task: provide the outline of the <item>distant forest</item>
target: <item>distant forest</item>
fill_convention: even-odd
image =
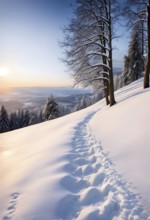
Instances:
[[[59,117],[66,115],[72,112],[80,110],[87,107],[96,102],[102,98],[101,94],[99,94],[90,99],[86,96],[82,96],[82,97],[79,103],[71,110],[68,108],[62,105],[60,105],[52,95],[48,98],[45,105],[44,110],[30,110],[30,112],[27,108],[26,110],[22,109],[14,112],[11,112],[9,115],[8,113],[4,105],[3,104],[0,110],[0,133],[2,133],[14,130],[36,124],[46,121],[58,118]]]

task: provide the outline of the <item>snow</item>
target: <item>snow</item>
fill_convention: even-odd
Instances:
[[[149,103],[150,95],[150,89],[142,90],[142,79],[132,84],[117,91],[116,96],[117,104],[111,108],[105,106],[105,101],[103,100],[88,108],[60,118],[25,128],[6,133],[0,135],[0,219],[5,220],[70,220],[74,219],[81,220],[150,220],[150,186],[150,179],[149,168],[150,164],[149,153],[150,139],[149,141],[150,132],[149,117],[150,107]]]
[[[91,125],[93,130],[95,134],[101,141],[105,150],[115,165],[115,169],[129,181],[131,181],[133,184],[143,196],[143,202],[145,206],[149,209],[150,205],[150,180],[149,175],[150,157],[149,159],[150,151],[150,123],[149,125],[150,117],[149,113],[150,111],[150,107],[149,103],[150,97],[150,89],[142,90],[142,79],[137,82],[133,83],[129,86],[128,86],[117,92],[117,96],[119,101],[117,105],[112,108],[105,108],[104,112],[100,112],[92,118]],[[99,119],[100,123],[96,123]]]

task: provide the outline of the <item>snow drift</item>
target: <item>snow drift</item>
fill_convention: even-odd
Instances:
[[[150,107],[149,103],[150,95],[150,89],[142,90],[142,80],[140,80],[116,92],[116,96],[117,104],[111,108],[105,106],[104,100],[86,109],[55,120],[50,121],[23,129],[17,130],[0,135],[0,218],[3,220],[34,220],[69,220],[74,219],[83,220],[123,220],[146,220],[150,219],[150,209],[148,205],[150,202],[148,195],[150,195],[150,176],[148,169],[150,165],[149,153],[150,139],[150,128],[149,117]]]

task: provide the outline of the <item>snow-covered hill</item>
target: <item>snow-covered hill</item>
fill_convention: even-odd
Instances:
[[[70,220],[75,219],[84,220],[150,220],[150,175],[149,171],[150,163],[150,89],[142,90],[142,79],[128,86],[123,88],[116,93],[117,104],[112,107],[106,107],[104,100],[88,108],[58,119],[0,135],[0,218],[4,220]]]

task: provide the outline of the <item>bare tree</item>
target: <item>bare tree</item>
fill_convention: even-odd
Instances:
[[[114,92],[113,77],[112,50],[112,19],[113,9],[116,8],[115,1],[105,0],[77,0],[74,18],[71,20],[69,25],[65,29],[65,40],[62,45],[66,48],[65,52],[66,56],[65,60],[64,60],[73,72],[72,75],[75,80],[75,84],[81,83],[86,86],[91,85],[97,85],[97,87],[102,88],[102,85],[105,92],[106,103],[111,105],[115,104]]]

